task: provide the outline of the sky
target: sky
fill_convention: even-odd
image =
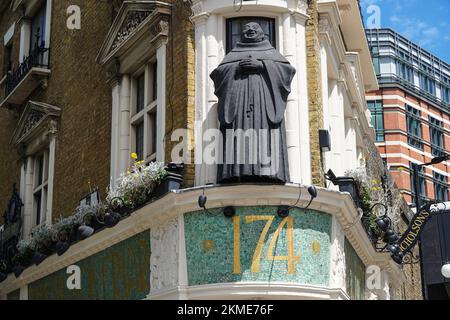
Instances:
[[[380,17],[381,27],[388,27],[401,34],[410,40],[416,43],[430,52],[450,64],[450,0],[360,0],[364,18],[367,26],[371,15],[373,18],[373,8],[369,7],[375,5],[380,8]]]

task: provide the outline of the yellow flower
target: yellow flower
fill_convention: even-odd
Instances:
[[[132,153],[131,156],[131,158],[137,160],[138,158],[138,157],[137,153]]]

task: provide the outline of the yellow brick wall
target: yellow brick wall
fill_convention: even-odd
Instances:
[[[310,139],[311,163],[311,169],[312,181],[314,185],[324,186],[324,175],[322,167],[322,157],[319,145],[319,129],[323,129],[323,113],[322,92],[321,73],[320,48],[318,24],[319,24],[319,16],[317,6],[317,0],[314,0],[309,2],[307,12],[310,17],[306,23],[306,41],[307,63],[307,79],[308,89],[309,111]]]

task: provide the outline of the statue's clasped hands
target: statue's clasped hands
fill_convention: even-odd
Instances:
[[[264,67],[263,63],[260,61],[253,59],[245,59],[247,60],[242,60],[239,64],[240,67],[243,71],[252,73],[259,72],[263,71]]]

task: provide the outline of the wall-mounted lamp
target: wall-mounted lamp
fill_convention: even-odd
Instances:
[[[214,213],[207,209],[206,206],[207,201],[207,197],[204,192],[206,191],[203,188],[203,194],[199,196],[198,201],[199,207],[203,209],[208,215],[212,216],[216,216],[221,212]],[[231,206],[228,206],[224,208],[222,212],[226,218],[232,218],[236,215],[236,211],[235,207]]]
[[[289,216],[290,212],[291,209],[295,208],[300,200],[301,196],[301,186],[299,186],[299,196],[296,203],[292,206],[288,207],[289,206],[280,206],[277,211],[278,216],[281,218],[285,218]],[[308,193],[309,193],[311,197],[309,202],[307,206],[303,208],[299,208],[305,210],[309,208],[312,203],[312,201],[316,198],[318,194],[317,189],[315,186],[309,186],[308,189]]]

